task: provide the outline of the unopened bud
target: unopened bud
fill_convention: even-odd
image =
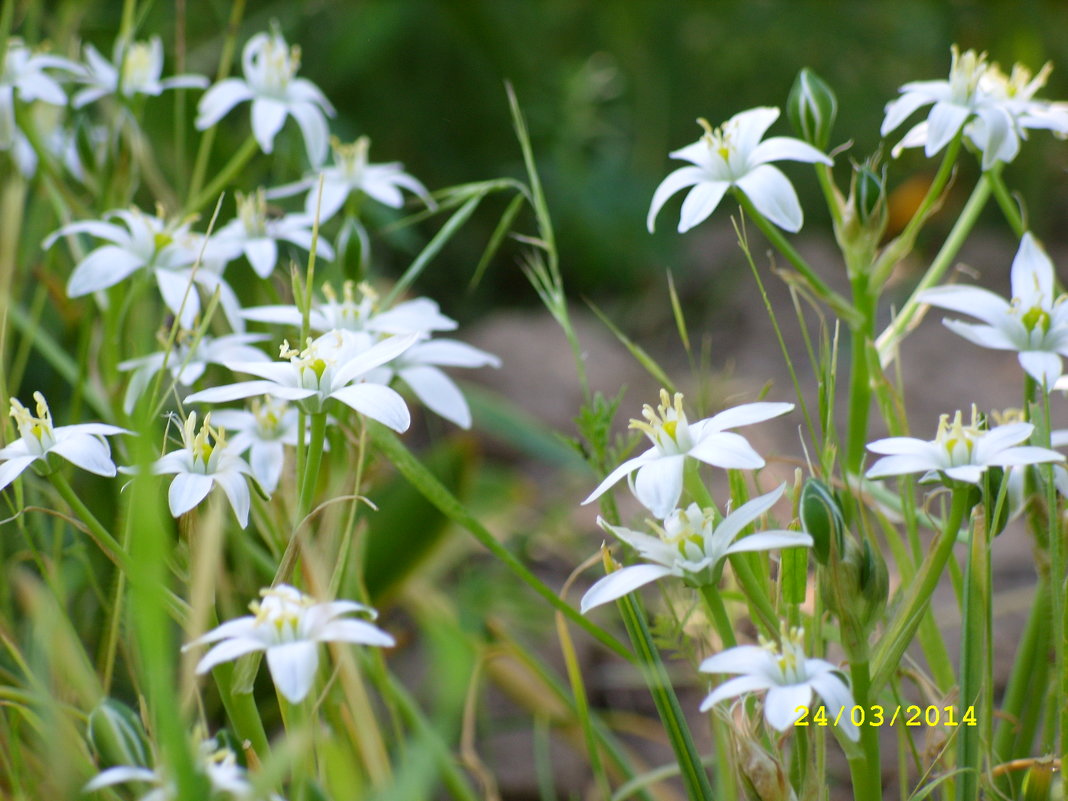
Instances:
[[[837,114],[837,99],[831,87],[810,69],[804,68],[799,72],[791,89],[787,103],[787,115],[793,128],[800,138],[821,150],[826,150],[830,140],[831,131]]]
[[[888,218],[885,178],[885,167],[882,176],[868,165],[855,166],[852,197],[855,215],[861,226],[872,231],[881,236]]]
[[[87,737],[98,757],[99,764],[103,767],[126,766],[147,766],[149,762],[147,739],[139,717],[133,710],[121,702],[109,698],[100,703],[88,716]]]
[[[845,524],[841,509],[830,488],[824,482],[810,477],[803,486],[799,507],[799,513],[803,528],[813,539],[813,553],[818,563],[825,566],[829,563],[833,538],[835,552],[841,557],[843,552]]]

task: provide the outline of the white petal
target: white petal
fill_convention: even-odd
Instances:
[[[619,569],[601,578],[585,593],[580,603],[580,612],[584,614],[596,607],[615,600],[646,584],[673,573],[671,568],[661,565],[640,564]]]
[[[82,793],[90,793],[100,789],[121,783],[136,781],[151,783],[158,783],[159,779],[153,771],[147,768],[132,766],[118,766],[104,770],[85,785],[82,789]]]
[[[988,464],[990,459],[1006,449],[1026,441],[1032,434],[1035,428],[1031,423],[1017,422],[998,426],[984,433],[975,445],[974,452],[974,461],[979,464]]]
[[[985,466],[971,465],[961,465],[963,466],[948,467],[944,469],[945,474],[950,478],[958,481],[962,481],[973,484],[979,483],[985,470]]]
[[[210,492],[214,483],[211,477],[203,474],[191,473],[180,473],[175,476],[170,486],[168,496],[171,515],[176,518],[198,505]]]
[[[756,452],[745,438],[733,432],[717,432],[704,436],[687,454],[704,463],[726,469],[759,469],[765,465],[764,459]]]
[[[213,86],[202,96],[198,105],[198,115],[195,123],[196,129],[203,130],[213,125],[239,103],[252,98],[253,93],[244,81],[234,78],[230,78]]]
[[[278,258],[277,245],[274,240],[266,237],[247,241],[244,246],[243,252],[256,273],[262,278],[268,278],[275,268]]]
[[[464,397],[454,382],[439,369],[429,366],[414,366],[399,370],[399,377],[408,385],[423,404],[432,411],[464,429],[470,428],[472,420],[470,410]]]
[[[930,157],[942,150],[959,131],[971,113],[968,109],[950,102],[939,101],[934,105],[928,118],[928,137],[925,149],[925,154]]]
[[[934,461],[928,455],[920,454],[901,454],[881,458],[865,473],[867,478],[878,478],[922,472],[934,469],[939,469],[942,465],[941,461]]]
[[[198,663],[195,670],[196,674],[204,674],[219,664],[236,659],[247,654],[266,649],[264,643],[260,640],[249,638],[230,638],[211,648]]]
[[[639,456],[627,460],[612,471],[582,503],[582,506],[593,501],[624,477],[643,466],[659,458],[658,452],[654,447]]]
[[[380,342],[341,365],[334,374],[334,386],[343,385],[359,376],[396,358],[418,341],[419,335],[414,333],[408,335],[394,336]]]
[[[278,690],[286,699],[295,704],[303,700],[311,688],[318,665],[317,643],[305,641],[297,641],[268,648],[266,656],[269,669],[273,680]]]
[[[935,99],[925,92],[907,92],[896,99],[889,102],[885,109],[885,117],[880,130],[880,135],[884,137],[889,133],[897,128],[914,112],[925,105],[931,104]]]
[[[283,103],[269,98],[257,97],[252,104],[252,126],[254,134],[263,152],[267,154],[271,153],[273,149],[273,140],[284,123],[287,109]]]
[[[39,457],[35,455],[28,455],[11,458],[0,465],[0,490],[4,489],[10,484],[34,461]]]
[[[212,630],[182,646],[183,652],[202,644],[219,641],[223,639],[244,638],[254,637],[257,627],[256,617],[247,615],[242,617],[227,621]]]
[[[810,535],[800,532],[784,530],[775,530],[756,533],[743,537],[726,549],[727,553],[763,551],[795,547],[812,547],[814,541]]]
[[[1043,298],[1048,304],[1054,296],[1054,267],[1049,257],[1029,232],[1024,234],[1011,268],[1011,282],[1013,296],[1021,299],[1024,309],[1039,304]]]
[[[172,312],[180,318],[180,324],[187,329],[191,329],[195,326],[196,318],[200,311],[200,300],[194,284],[190,278],[189,271],[184,270],[179,271],[156,268],[155,273],[158,287],[165,303]]]
[[[647,218],[647,226],[650,233],[654,231],[655,218],[668,199],[682,189],[706,181],[706,172],[698,167],[689,166],[677,169],[668,175],[660,184],[655,191]]]
[[[803,213],[795,191],[787,178],[776,168],[766,163],[756,167],[736,182],[736,186],[744,192],[759,212],[777,226],[793,233],[799,231],[803,223]]]
[[[705,431],[721,431],[762,422],[788,413],[794,409],[794,404],[779,402],[757,402],[744,404],[724,410],[710,418],[691,425],[691,432],[696,439],[700,439]]]
[[[315,639],[322,642],[341,642],[382,647],[392,647],[396,644],[394,638],[374,625],[365,621],[356,619],[334,620],[324,625]]]
[[[770,725],[779,731],[785,731],[795,723],[804,712],[798,707],[803,707],[807,709],[812,699],[812,689],[809,683],[795,685],[783,686],[774,686],[769,689],[764,702],[764,710],[765,718]],[[833,714],[838,714],[836,709]]]
[[[818,695],[823,699],[828,711],[828,717],[839,720],[838,726],[849,739],[855,742],[859,741],[860,735],[858,727],[853,724],[851,714],[854,704],[854,700],[848,687],[834,673],[824,672],[813,676],[809,682]],[[840,718],[838,718],[838,711],[844,709]]]
[[[1061,356],[1057,353],[1053,353],[1046,351],[1021,351],[1018,356],[1020,364],[1029,375],[1033,377],[1038,384],[1047,388],[1052,387],[1061,376],[1063,366]]]
[[[734,647],[705,659],[699,666],[699,671],[709,673],[750,673],[765,672],[773,664],[774,659],[765,648],[753,645],[743,645]]]
[[[715,538],[728,543],[734,540],[738,533],[747,526],[768,511],[781,498],[787,484],[783,483],[775,490],[750,500],[728,515],[715,530]]]
[[[704,180],[693,187],[683,201],[678,228],[678,233],[685,233],[708,218],[719,204],[730,185],[727,181]]]
[[[436,339],[416,344],[405,353],[404,361],[410,363],[476,368],[486,366],[500,367],[501,362],[497,356],[459,341],[448,339]]]
[[[313,167],[317,167],[322,164],[327,155],[329,134],[327,122],[323,113],[314,105],[310,103],[296,103],[289,106],[289,111],[295,118],[301,130],[309,160]]]
[[[633,487],[636,498],[659,519],[665,518],[675,509],[682,491],[685,455],[674,455],[661,457],[639,468]]]
[[[759,675],[743,675],[736,678],[729,680],[718,687],[707,696],[699,707],[700,711],[705,712],[721,701],[744,694],[767,689],[773,685],[767,677]]]
[[[249,460],[253,475],[268,494],[273,494],[278,486],[284,464],[284,448],[281,442],[254,442],[250,448]],[[217,413],[213,413],[213,424],[217,419]]]
[[[832,159],[813,146],[795,138],[789,137],[772,137],[760,143],[749,156],[748,162],[752,166],[764,163],[785,160],[833,165]]]
[[[222,488],[228,499],[241,528],[247,528],[250,506],[250,494],[247,481],[243,475],[237,472],[221,471],[213,475],[215,482]]]
[[[76,267],[68,280],[67,293],[70,298],[82,296],[111,286],[121,281],[144,265],[143,259],[118,246],[107,245],[91,251]]]
[[[1005,318],[1002,328],[987,325],[967,323],[962,321],[947,319],[942,320],[945,327],[965,339],[981,347],[1000,350],[1018,350],[1022,342],[1010,337],[1010,318]],[[1026,335],[1020,325],[1022,335],[1021,339],[1025,339]]]
[[[1035,464],[1051,462],[1061,462],[1065,461],[1064,455],[1049,449],[1033,446],[1020,446],[1007,449],[989,460],[988,464],[998,466],[1006,466]]]
[[[753,152],[769,127],[778,119],[780,112],[778,108],[772,107],[758,107],[740,113],[731,118],[724,127],[731,127],[732,140],[730,145],[739,152],[745,154]]]
[[[410,414],[402,397],[395,391],[382,385],[365,382],[340,388],[329,395],[358,412],[402,433],[410,426]]]
[[[938,446],[926,441],[911,437],[891,437],[873,441],[867,445],[867,449],[875,453],[887,455],[908,454],[922,454],[926,455],[938,450]]]
[[[1007,301],[990,291],[979,287],[961,286],[942,286],[925,291],[917,298],[921,302],[970,315],[992,325],[997,325],[999,321],[1007,315],[1010,307]]]
[[[102,440],[87,434],[76,434],[56,442],[50,451],[59,455],[82,469],[95,474],[109,477],[116,475],[116,467],[111,458],[110,449]]]
[[[282,386],[269,380],[256,380],[202,390],[186,397],[184,402],[191,403],[196,402],[219,403],[256,396],[264,394],[289,400],[298,400],[316,395],[316,391]]]
[[[309,218],[314,218],[318,207],[319,218],[321,223],[333,217],[343,206],[350,192],[350,185],[344,181],[332,181],[327,178],[323,184],[321,199],[318,190],[318,184],[314,185],[308,193],[305,200],[305,212]]]

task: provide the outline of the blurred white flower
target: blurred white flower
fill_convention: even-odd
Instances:
[[[961,412],[957,411],[952,421],[946,413],[941,416],[935,441],[926,441],[911,437],[894,437],[877,440],[867,445],[868,450],[883,456],[865,473],[869,479],[923,472],[922,481],[938,480],[940,472],[952,480],[978,484],[988,467],[1008,467],[1049,462],[1065,462],[1065,457],[1056,451],[1034,446],[1021,446],[1033,433],[1035,427],[1031,423],[1018,422],[997,426],[989,430],[982,428],[976,408],[973,404],[971,425],[963,425]]]
[[[63,70],[73,76],[83,75],[83,67],[65,58],[40,53],[34,54],[19,38],[11,38],[7,40],[4,62],[0,67],[0,150],[8,150],[15,144],[17,129],[15,110],[15,100],[27,103],[39,101],[56,106],[66,106],[67,96],[57,81],[44,70],[51,69]]]
[[[288,342],[284,342],[280,351],[281,362],[227,362],[228,369],[259,376],[260,380],[248,381],[202,390],[187,397],[186,402],[216,403],[262,395],[299,402],[311,414],[322,412],[328,400],[335,399],[364,415],[400,432],[406,431],[411,421],[408,409],[400,395],[388,387],[362,379],[370,372],[400,355],[418,339],[417,335],[391,337],[360,352],[352,352],[343,347],[341,332],[329,332],[315,341],[309,340],[303,352],[290,348]]]
[[[196,769],[208,779],[213,794],[218,793],[242,801],[250,801],[257,797],[244,769],[239,765],[235,753],[228,748],[219,746],[213,737],[200,743]],[[154,770],[140,766],[116,766],[103,771],[84,786],[83,793],[89,793],[119,784],[139,782],[152,786],[151,790],[141,797],[139,801],[170,801],[178,798],[177,788],[161,769]],[[282,801],[281,796],[271,793],[268,797],[273,801]]]
[[[784,483],[771,492],[753,499],[729,514],[716,526],[713,510],[703,510],[693,503],[686,509],[677,509],[659,526],[653,526],[658,536],[654,537],[647,534],[612,525],[600,518],[597,523],[636,550],[645,563],[624,567],[601,578],[583,596],[580,607],[583,614],[596,607],[617,599],[642,586],[665,576],[677,576],[695,587],[718,582],[719,566],[729,554],[801,546],[810,548],[814,542],[809,534],[781,529],[766,530],[735,539],[741,531],[767,512],[781,497],[785,489]]]
[[[289,242],[307,251],[312,247],[312,219],[302,215],[288,214],[272,220],[268,215],[265,193],[262,188],[251,195],[236,192],[238,216],[222,227],[212,238],[223,258],[229,260],[244,254],[259,277],[266,278],[275,270],[278,258],[278,241]],[[320,234],[316,243],[317,257],[332,260],[335,252],[329,242]]]
[[[166,365],[172,379],[178,386],[189,388],[201,377],[209,363],[222,365],[228,361],[269,361],[267,355],[250,345],[268,338],[267,334],[233,334],[216,337],[206,334],[194,341],[193,333],[184,329],[179,331],[173,350],[154,353],[150,355],[120,362],[118,368],[122,371],[134,371],[124,398],[124,411],[128,414],[132,413],[135,404],[153,376]],[[166,331],[160,338],[165,345]]]
[[[1008,301],[983,288],[963,286],[942,286],[924,292],[918,297],[921,302],[970,315],[984,321],[982,325],[947,319],[943,321],[949,329],[972,342],[987,348],[1017,351],[1020,364],[1028,374],[1047,389],[1053,388],[1062,373],[1062,357],[1068,354],[1068,295],[1056,294],[1054,269],[1052,262],[1030,233],[1025,233],[1011,268],[1012,301]]]
[[[793,404],[764,402],[745,404],[723,411],[710,418],[689,424],[682,407],[683,397],[678,393],[671,399],[666,390],[661,390],[661,403],[656,411],[647,403],[643,409],[644,421],[631,420],[630,427],[642,431],[654,445],[645,452],[626,461],[610,473],[582,504],[590,503],[624,477],[636,472],[638,476],[631,480],[631,487],[637,499],[659,519],[664,519],[675,509],[682,491],[685,459],[689,457],[710,465],[730,469],[757,469],[764,466],[764,460],[741,435],[726,430],[763,421],[785,414],[793,409]]]
[[[699,710],[706,711],[718,702],[744,694],[768,690],[764,702],[764,716],[767,723],[780,732],[786,732],[810,706],[814,690],[827,706],[827,716],[851,741],[858,742],[861,735],[850,715],[854,702],[850,689],[838,674],[840,669],[825,660],[806,658],[802,647],[803,633],[799,628],[783,633],[781,651],[772,643],[738,646],[703,660],[699,671],[710,673],[741,674],[719,686],[706,697]]]
[[[71,101],[74,108],[80,108],[105,96],[115,94],[129,98],[136,94],[159,96],[165,89],[178,88],[206,88],[210,82],[205,76],[188,74],[161,79],[163,67],[163,46],[159,36],[154,36],[147,42],[126,42],[120,39],[115,42],[112,61],[107,61],[94,46],[87,44],[84,49],[87,68],[83,81],[89,85],[74,94]]]
[[[1006,76],[997,65],[986,62],[986,54],[968,50],[962,54],[954,44],[949,79],[911,82],[901,87],[901,96],[887,104],[880,135],[885,136],[897,128],[913,113],[924,106],[932,105],[928,118],[910,129],[892,151],[896,157],[903,148],[923,146],[928,157],[940,152],[963,127],[965,136],[982,152],[982,167],[985,171],[998,162],[1011,162],[1019,152],[1020,140],[1026,138],[1027,129],[1048,129],[1063,134],[1068,133],[1068,113],[1062,105],[1035,100],[1034,95],[1045,84],[1052,66],[1048,64],[1034,76],[1023,65],[1015,64],[1010,76]]]
[[[141,269],[152,270],[165,305],[179,318],[182,328],[194,329],[201,307],[199,295],[191,283],[199,285],[210,295],[219,289],[220,304],[232,327],[239,331],[245,327],[236,295],[219,273],[222,267],[211,241],[190,232],[191,220],[169,222],[135,208],[107,212],[102,220],[84,220],[65,225],[47,237],[42,246],[48,249],[61,237],[79,233],[86,233],[110,243],[90,251],[75,267],[68,280],[67,295],[74,298],[111,287]],[[119,218],[125,227],[106,221],[110,218]],[[196,271],[191,268],[203,253],[203,257]]]
[[[293,116],[301,130],[308,156],[313,166],[318,166],[326,157],[328,145],[328,125],[325,117],[335,115],[333,107],[319,89],[306,79],[296,77],[300,62],[300,47],[289,47],[279,31],[259,33],[246,42],[242,55],[244,79],[230,78],[214,85],[201,97],[195,126],[201,130],[211,127],[240,102],[251,101],[252,130],[262,151],[268,154],[272,152],[274,139],[289,115]]]
[[[234,453],[241,454],[247,450],[250,454],[248,460],[254,477],[269,494],[273,494],[279,483],[285,459],[284,445],[296,446],[298,441],[298,411],[296,407],[291,407],[284,401],[278,401],[268,396],[263,399],[252,399],[251,410],[218,409],[212,412],[214,423],[236,434],[229,442]],[[329,443],[324,443],[324,448],[328,449]]]
[[[183,424],[183,447],[166,454],[151,466],[154,474],[174,474],[168,495],[169,508],[173,517],[177,518],[194,508],[206,498],[216,484],[223,490],[242,528],[247,527],[250,507],[250,494],[246,476],[251,474],[251,469],[226,440],[222,431],[211,426],[211,413],[206,415],[198,432],[196,427],[197,413],[191,412]]]
[[[10,400],[10,416],[14,418],[21,437],[0,450],[0,490],[4,489],[35,461],[43,461],[47,464],[49,454],[55,454],[89,472],[108,477],[115,476],[117,471],[105,437],[131,432],[119,427],[100,423],[91,423],[54,427],[48,405],[41,392],[34,392],[33,397],[36,403],[36,417],[13,396]]]
[[[281,198],[305,191],[305,214],[313,219],[318,208],[320,221],[328,220],[342,208],[345,201],[352,192],[362,192],[376,201],[393,208],[400,208],[403,204],[402,188],[415,194],[431,209],[436,208],[436,204],[422,183],[403,171],[403,165],[398,162],[371,164],[368,159],[370,139],[364,135],[351,144],[343,144],[335,137],[331,137],[331,147],[334,157],[334,164],[320,170],[323,180],[321,204],[319,200],[319,175],[310,176],[300,181],[275,188],[267,193],[268,198]]]
[[[365,620],[341,617],[351,612],[366,614],[373,620],[377,614],[370,607],[348,600],[318,603],[291,586],[281,584],[261,591],[262,601],[249,604],[253,615],[229,621],[184,646],[183,650],[207,643],[216,643],[197,664],[196,672],[203,675],[217,665],[257,651],[264,651],[270,673],[277,689],[291,703],[300,703],[311,689],[318,666],[318,645],[323,642],[342,642],[391,648],[395,643],[390,635]]]
[[[832,160],[813,146],[792,137],[775,137],[760,141],[768,128],[779,116],[779,108],[759,107],[737,114],[716,130],[704,119],[697,120],[706,132],[699,141],[669,154],[674,158],[691,162],[693,166],[682,167],[669,174],[655,191],[647,219],[648,230],[653,232],[655,219],[667,200],[683,188],[692,187],[683,202],[678,230],[681,234],[709,217],[732,185],[744,193],[762,215],[779,227],[791,232],[799,231],[803,222],[803,213],[794,189],[787,178],[768,162],[787,160],[831,164]]]

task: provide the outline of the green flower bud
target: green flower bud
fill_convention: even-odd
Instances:
[[[880,230],[885,226],[887,217],[886,189],[885,185],[885,166],[883,171],[884,175],[879,175],[866,164],[855,168],[853,180],[853,202],[856,215],[862,225]]]
[[[868,540],[864,540],[861,550],[860,572],[858,578],[862,605],[858,617],[862,626],[869,628],[876,622],[885,607],[889,592],[888,572],[885,560],[881,554],[873,548]]]
[[[830,86],[811,70],[804,68],[799,72],[791,89],[787,104],[787,115],[793,128],[800,138],[821,150],[826,150],[830,140],[831,131],[837,114],[837,99]]]
[[[107,698],[92,711],[88,718],[87,737],[97,755],[101,767],[128,766],[138,766],[147,767],[149,763],[149,750],[147,744],[147,738],[140,719],[136,712],[121,702]]]
[[[844,533],[846,528],[841,509],[830,488],[820,480],[810,477],[803,486],[799,507],[799,514],[804,531],[814,538],[813,553],[818,563],[825,566],[830,562],[832,536],[834,540],[835,551],[841,559],[844,549]]]

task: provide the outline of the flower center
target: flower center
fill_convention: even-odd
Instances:
[[[284,401],[276,400],[266,395],[262,402],[258,399],[253,399],[251,403],[251,411],[256,422],[257,430],[262,439],[274,439],[279,437],[284,433],[281,428],[281,422],[289,405]]]
[[[948,414],[941,415],[937,434],[936,441],[945,451],[949,457],[951,466],[967,465],[971,463],[975,443],[985,435],[983,428],[985,421],[978,415],[977,408],[973,403],[972,408],[972,420],[970,425],[965,426],[962,421],[962,413],[958,409],[951,423]]]
[[[153,53],[150,44],[143,42],[135,42],[129,47],[124,56],[122,65],[121,84],[122,92],[126,95],[131,95],[138,91],[143,91],[158,79],[158,68],[153,57]]]
[[[362,282],[358,285],[349,279],[343,283],[343,298],[339,301],[336,292],[328,281],[322,286],[322,293],[326,299],[327,313],[333,328],[360,331],[377,310],[379,298],[378,294],[367,282]],[[361,296],[358,302],[356,296],[357,289]]]
[[[985,53],[977,53],[973,50],[967,50],[962,55],[954,44],[952,48],[952,58],[949,83],[951,95],[954,101],[963,105],[969,105],[973,99],[980,81],[988,71]]]
[[[1021,321],[1025,327],[1030,332],[1035,332],[1036,330],[1043,334],[1047,333],[1051,327],[1052,319],[1050,313],[1045,309],[1040,306],[1034,306],[1020,316]]]
[[[775,643],[762,639],[760,644],[773,655],[780,672],[783,686],[801,684],[806,681],[804,651],[802,646],[804,630],[798,627],[790,629],[784,629],[782,633],[782,648],[780,652]]]
[[[730,141],[732,133],[732,126],[728,123],[718,128],[713,128],[705,118],[698,118],[697,122],[705,131],[702,140],[708,145],[709,149],[718,154],[723,161],[729,163],[730,157],[734,151]]]
[[[236,196],[239,217],[247,234],[251,238],[261,238],[266,236],[267,206],[264,189],[261,187],[254,192],[247,195],[237,191]]]
[[[368,136],[361,136],[354,142],[350,144],[342,144],[335,136],[332,143],[336,164],[340,169],[347,181],[357,185],[361,182],[365,168],[368,163],[368,155],[370,140]]]
[[[14,419],[22,437],[31,451],[42,454],[55,445],[55,437],[49,408],[41,392],[34,392],[33,397],[36,403],[37,417],[32,416],[29,411],[14,396],[10,400],[10,415]]]
[[[204,416],[203,423],[198,431],[196,427],[196,413],[192,412],[186,420],[183,429],[183,439],[185,446],[192,454],[193,468],[196,472],[207,474],[213,472],[214,468],[212,457],[224,451],[226,447],[225,432],[221,429],[215,428],[210,425],[210,412]]]
[[[686,416],[682,407],[683,395],[677,392],[672,400],[667,391],[662,389],[660,395],[661,402],[656,411],[648,404],[644,405],[642,413],[645,421],[631,419],[629,428],[639,430],[646,434],[663,455],[673,455],[688,452],[693,446]]]
[[[281,585],[273,588],[261,590],[262,602],[253,601],[249,607],[256,619],[256,626],[268,627],[275,643],[293,642],[301,638],[300,626],[307,609],[313,605],[313,601],[288,585]]]
[[[286,47],[285,41],[278,36],[269,37],[258,55],[260,84],[258,88],[265,93],[281,96],[286,94],[290,81],[299,70],[301,55],[299,46]]]
[[[310,337],[306,341],[307,346],[302,352],[290,347],[288,341],[284,340],[280,350],[280,358],[288,358],[299,371],[301,386],[307,389],[320,390],[324,375],[333,362],[318,355],[318,349]]]

